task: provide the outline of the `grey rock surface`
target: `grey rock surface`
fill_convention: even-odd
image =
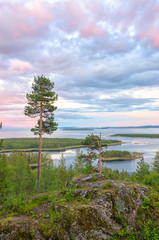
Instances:
[[[72,181],[76,188],[70,191],[73,196],[71,201],[67,201],[62,204],[56,203],[53,211],[60,217],[54,221],[54,224],[50,225],[50,220],[48,217],[49,212],[44,212],[47,218],[43,219],[40,218],[42,210],[49,209],[50,205],[41,206],[32,210],[33,211],[40,211],[39,219],[33,219],[29,216],[12,217],[8,223],[6,219],[0,220],[0,240],[36,239],[41,240],[47,239],[52,240],[109,240],[118,232],[123,228],[123,223],[127,225],[127,229],[136,229],[137,223],[138,212],[144,201],[145,197],[149,196],[150,192],[149,188],[146,186],[129,182],[124,182],[106,179],[102,174],[97,174],[95,175],[90,175],[86,176],[82,175]],[[48,237],[40,227],[39,223],[44,224],[47,226],[51,226],[47,231]],[[28,236],[25,231],[30,232],[34,228],[34,234]],[[60,193],[62,197],[66,196],[66,190]]]

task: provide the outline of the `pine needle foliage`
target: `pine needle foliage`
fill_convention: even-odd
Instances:
[[[42,130],[42,133],[46,133],[50,134],[54,132],[57,128],[57,123],[54,122],[54,111],[58,108],[52,104],[57,100],[57,94],[53,91],[52,90],[54,87],[54,83],[52,82],[47,78],[42,75],[41,77],[34,77],[34,81],[32,85],[33,90],[31,94],[27,94],[26,96],[28,101],[28,105],[25,107],[24,114],[32,118],[39,118],[37,123],[39,124],[30,130],[33,131],[35,135],[40,135],[40,131]],[[42,129],[40,129],[40,113],[42,116]]]

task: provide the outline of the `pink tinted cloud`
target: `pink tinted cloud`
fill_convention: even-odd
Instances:
[[[94,1],[92,5],[92,0],[90,0],[85,3],[85,7],[89,13],[90,16],[98,22],[99,21],[103,21],[101,20],[105,21],[109,19],[110,14],[110,10],[109,3],[107,6],[104,1]]]
[[[12,126],[16,127],[20,127],[31,128],[35,126],[37,121],[36,119],[33,119],[23,115],[22,112],[20,115],[19,111],[14,111],[14,112],[6,114],[1,116],[1,120],[3,124],[3,126],[8,127],[12,127]]]
[[[10,73],[11,74],[15,75],[19,75],[30,72],[30,71],[32,68],[31,64],[27,62],[17,60],[13,60],[12,59],[11,64],[8,70]]]
[[[136,13],[136,17],[134,20],[134,24],[136,31],[137,40],[143,40],[149,45],[150,45],[155,48],[159,48],[159,39],[158,35],[159,23],[159,2],[155,0],[147,1],[142,0],[140,4],[140,1],[139,0],[138,7],[138,16]]]
[[[53,13],[52,9],[53,10],[50,5],[50,4],[47,3],[43,1],[35,0],[37,1],[34,1],[32,12],[32,17],[36,18],[36,21],[38,25],[42,25],[47,24],[52,21],[53,21],[54,17],[53,18]]]
[[[12,105],[11,106],[13,105],[20,104],[25,104],[26,100],[27,99],[23,98],[25,97],[17,93],[12,92],[1,92],[0,96],[0,100],[1,104],[0,108],[6,105],[10,106],[8,105]],[[11,89],[9,90],[11,91]]]
[[[155,48],[159,48],[159,39],[158,35],[159,23],[159,2],[156,0],[147,1],[143,0],[138,1],[138,0],[123,1],[121,0],[119,7],[113,12],[110,14],[108,22],[115,28],[113,29],[120,29],[121,33],[128,33],[129,27],[132,26],[135,28],[136,41],[140,41],[144,40],[145,41],[153,47]]]
[[[104,31],[95,24],[97,23],[93,20],[91,20],[91,21],[82,27],[81,26],[80,33],[81,37],[86,37],[84,38],[91,37],[96,37],[94,38],[99,37],[103,37],[104,35]]]
[[[126,33],[127,32],[130,25],[133,24],[135,19],[136,19],[138,10],[138,5],[140,5],[139,1],[134,0],[126,1],[121,0],[119,3],[119,5],[115,10],[111,12],[109,17],[110,25],[111,23],[114,27],[115,28],[120,28],[120,31],[124,33]]]
[[[0,108],[0,112],[1,112],[0,116],[0,120],[3,124],[3,126],[7,126],[24,127],[34,127],[37,120],[35,119],[30,119],[30,118],[25,116],[24,113],[24,107],[26,103],[26,98],[12,92],[13,93],[6,92],[8,93],[1,93],[0,98],[1,105]]]
[[[9,76],[13,76],[11,77],[18,75],[27,74],[32,71],[32,67],[30,63],[25,61],[21,61],[17,59],[13,59],[11,60],[10,60],[9,64],[4,69],[4,67],[0,65],[0,77],[3,78],[3,77],[5,78]]]
[[[60,27],[69,32],[71,32],[79,29],[80,25],[83,24],[83,21],[86,21],[87,17],[87,15],[83,10],[79,2],[77,1],[71,0],[67,0],[69,1],[59,3],[57,4],[56,13],[55,13],[57,18],[59,22]],[[64,21],[61,25],[60,23],[62,19]]]
[[[24,127],[31,127],[35,126],[37,120],[25,116],[24,113],[24,107],[26,104],[26,98],[23,93],[21,94],[22,93],[6,92],[2,92],[0,95],[0,103],[1,101],[0,110],[1,114],[0,115],[0,121],[3,122],[3,126],[7,126]],[[11,89],[10,90],[11,92]]]
[[[109,5],[102,1],[77,1],[73,0],[63,1],[56,3],[49,3],[41,0],[32,2],[32,7],[28,8],[23,2],[14,3],[6,2],[1,3],[0,14],[0,19],[1,23],[0,29],[1,35],[0,42],[4,44],[9,43],[11,38],[16,39],[27,37],[34,37],[43,36],[46,30],[49,29],[49,24],[55,23],[59,29],[69,33],[76,31],[79,31],[81,37],[87,38],[90,37],[99,38],[104,36],[107,31],[106,29],[102,29],[98,24],[99,21],[107,21],[114,29],[120,29],[120,31],[124,33],[128,32],[129,27],[133,24],[136,30],[136,35],[138,40],[147,39],[156,47],[158,47],[158,40],[155,32],[158,32],[158,24],[155,24],[158,19],[159,12],[158,8],[159,6],[156,0],[147,1],[143,0],[138,1],[136,0],[125,1],[123,0],[117,1],[115,8],[111,10]],[[148,32],[152,25],[151,33]],[[143,29],[145,30],[145,34],[143,33]]]
[[[142,31],[138,34],[138,38],[141,40],[144,40],[149,44],[155,48],[158,49],[159,47],[159,35],[157,30],[156,29],[152,29],[147,32],[144,31],[143,33]]]
[[[159,32],[155,30],[151,32],[150,31],[149,38],[152,43],[153,43],[154,47],[159,49]]]
[[[41,28],[48,25],[53,19],[52,13],[51,10],[47,4],[43,1],[37,1],[33,2],[33,7],[31,8],[26,7],[26,5],[22,2],[12,3],[8,1],[9,2],[5,2],[1,3],[0,14],[0,20],[1,24],[0,26],[1,38],[0,42],[6,44],[6,41],[10,43],[10,39],[14,39],[26,36],[34,36],[41,31]]]
[[[159,26],[159,4],[157,5],[151,6],[151,12],[147,7],[145,10],[143,14],[142,20],[141,18],[136,24],[136,28],[138,33],[137,36],[139,40],[143,40],[147,41],[155,48],[159,48],[159,36],[158,32]]]
[[[86,15],[83,10],[80,4],[80,2],[73,0],[69,0],[67,1],[63,3],[62,3],[64,7],[66,12],[64,13],[67,13],[67,16],[71,16],[72,19],[74,19],[79,22],[82,18],[82,17],[86,16]]]
[[[57,11],[56,16],[59,22],[58,25],[61,28],[65,31],[69,33],[71,32],[78,31],[80,36],[85,38],[90,37],[102,37],[103,35],[103,31],[98,25],[97,27],[97,23],[96,19],[94,19],[92,15],[91,8],[89,8],[89,4],[80,4],[80,1],[79,1],[70,0],[65,2],[58,5],[59,9],[63,9],[61,11],[57,9]],[[63,18],[64,22],[60,23]]]

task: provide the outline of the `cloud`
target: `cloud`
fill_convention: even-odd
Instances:
[[[12,37],[14,39],[20,39],[26,37],[35,36],[36,34],[40,34],[44,31],[44,27],[48,26],[48,23],[52,21],[53,17],[50,10],[49,5],[47,4],[43,1],[35,1],[33,2],[31,7],[28,8],[24,3],[25,2],[19,1],[15,2],[5,1],[0,4],[1,8],[0,9],[0,20],[4,23],[0,25],[0,30],[4,33],[1,39],[1,43],[6,43],[5,40],[11,41],[9,37]]]
[[[25,96],[27,92],[31,92],[31,85],[34,75],[44,75],[55,82],[55,89],[59,96],[57,117],[67,122],[69,118],[73,121],[79,124],[78,118],[87,123],[87,113],[91,113],[91,120],[93,124],[92,116],[100,122],[99,113],[108,112],[106,113],[122,112],[125,114],[132,111],[157,111],[159,106],[158,95],[155,90],[159,88],[159,69],[158,65],[159,59],[159,52],[158,54],[159,42],[158,32],[159,24],[159,1],[155,0],[148,1],[102,0],[97,1],[87,0],[67,0],[61,1],[40,0],[30,1],[23,0],[13,1],[6,0],[0,2],[0,35],[0,95],[2,119],[6,119],[6,116],[12,118],[14,112],[18,115],[19,111],[19,119],[23,120],[22,114],[26,100]],[[143,91],[147,95],[143,98]]]
[[[56,117],[56,119],[60,119],[58,120],[64,119],[65,120],[66,119],[68,120],[71,119],[69,120],[76,119],[74,120],[79,119],[77,120],[82,119],[91,119],[91,117],[88,117],[84,115],[80,114],[66,113],[62,113],[58,114],[57,112]]]
[[[20,75],[27,74],[32,71],[32,67],[30,63],[29,62],[21,61],[17,59],[11,59],[13,60],[9,60],[11,61],[9,62],[7,67],[2,67],[0,73],[0,77],[3,78],[7,78],[9,81],[9,77],[12,76],[12,77],[15,76]]]

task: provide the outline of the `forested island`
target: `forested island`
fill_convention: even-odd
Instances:
[[[115,160],[113,161],[118,160],[132,160],[140,158],[144,157],[143,156],[143,154],[141,153],[135,152],[131,153],[127,151],[111,150],[113,151],[102,151],[101,155],[102,157],[102,161],[111,161]]]
[[[8,138],[3,140],[3,144],[1,152],[20,151],[25,152],[38,151],[39,143],[39,142],[38,138]],[[43,146],[42,150],[45,151],[63,150],[73,148],[87,147],[88,146],[83,144],[83,139],[67,138],[43,138]],[[105,145],[105,144],[110,145],[117,145],[122,144],[122,142],[117,140],[102,140],[102,144]]]

